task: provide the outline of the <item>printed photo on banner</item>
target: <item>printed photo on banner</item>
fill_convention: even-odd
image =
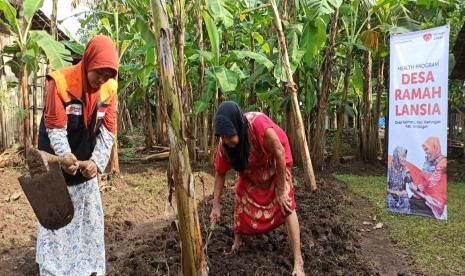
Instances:
[[[448,86],[449,26],[445,26],[437,28],[391,36],[389,115],[389,145],[387,201],[387,209],[394,212],[426,216],[447,221],[447,136]]]

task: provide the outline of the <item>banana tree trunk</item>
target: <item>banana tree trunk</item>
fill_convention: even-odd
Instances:
[[[465,112],[460,112],[461,122],[461,130],[463,146],[463,158],[465,161]]]
[[[176,42],[177,59],[178,81],[178,86],[180,90],[182,110],[183,114],[187,114],[191,113],[192,102],[191,101],[192,96],[190,94],[191,90],[188,89],[187,84],[185,68],[184,63],[185,63],[184,50],[185,41],[184,37],[186,16],[185,11],[185,0],[173,0],[172,6],[173,12],[173,29]],[[185,120],[186,128],[183,130],[188,132],[184,134],[187,138],[189,152],[191,159],[195,160],[195,140],[190,131],[192,128],[193,123],[190,116],[189,118],[184,116]]]
[[[342,134],[345,124],[344,120],[345,110],[345,106],[347,102],[349,86],[350,75],[352,64],[352,52],[348,50],[346,61],[346,65],[344,79],[343,96],[341,104],[338,108],[337,117],[338,127],[337,125],[336,139],[333,151],[333,154],[331,158],[331,166],[338,165],[340,161],[339,159],[342,140]]]
[[[118,152],[118,146],[117,131],[115,134],[115,138],[113,148],[112,146],[111,161],[111,173],[114,174],[119,175],[120,173],[119,159]]]
[[[375,162],[377,159],[377,136],[375,132],[377,129],[377,122],[374,117],[375,117],[372,111],[373,98],[372,91],[372,55],[371,51],[366,51],[365,55],[364,74],[364,113],[363,115],[364,119],[364,123],[362,136],[364,140],[362,144],[362,157],[365,162]],[[371,29],[370,20],[367,23],[367,29]]]
[[[156,39],[158,44],[157,49],[158,60],[160,65],[160,80],[162,84],[164,97],[163,108],[167,115],[166,120],[170,143],[170,152],[168,178],[168,183],[173,183],[178,209],[179,230],[181,238],[181,260],[183,275],[207,275],[206,259],[204,253],[195,197],[194,180],[190,165],[189,154],[183,129],[186,125],[183,116],[178,85],[176,79],[173,58],[171,51],[170,30],[168,23],[168,16],[165,5],[165,1],[161,0],[151,0],[151,8],[154,21]]]
[[[389,136],[389,115],[390,117],[389,110],[389,96],[390,98],[389,91],[389,82],[385,82],[385,85],[387,93],[386,99],[385,112],[384,111],[385,117],[385,130],[384,135],[383,154],[383,162],[387,163],[388,161],[388,148],[389,140],[388,142]],[[389,77],[389,70],[385,73],[388,75],[387,80]]]
[[[26,156],[27,152],[26,149],[31,145],[30,132],[30,115],[29,110],[28,77],[28,73],[26,64],[21,63],[19,67],[20,67],[19,72],[19,96],[24,114],[22,122],[23,124],[23,137],[24,155]],[[19,1],[18,6],[18,20],[20,23],[20,31],[23,35],[26,31],[27,25],[24,19],[24,10],[23,3]],[[27,50],[25,48],[20,48],[23,53]]]
[[[290,93],[291,99],[292,110],[294,117],[296,120],[296,131],[298,138],[302,155],[302,160],[303,162],[306,180],[310,182],[312,191],[317,189],[315,177],[310,156],[301,113],[298,98],[296,85],[294,82],[290,66],[289,58],[284,34],[282,28],[281,20],[279,14],[275,1],[271,0],[270,2],[272,6],[274,13],[274,18],[273,22],[277,32],[279,45],[280,45],[280,54],[284,64],[286,73],[288,80],[288,85]]]
[[[145,121],[145,145],[148,150],[150,149],[154,146],[153,135],[152,117],[151,112],[151,106],[149,97],[148,93],[149,91],[148,87],[145,92],[144,100],[145,118],[144,123]]]
[[[37,116],[38,118],[37,101],[37,91],[38,87],[37,82],[37,78],[35,75],[34,79],[34,83],[32,88],[33,94],[33,127],[32,146],[36,148],[38,144],[38,123]]]
[[[376,102],[376,106],[374,116],[375,127],[374,130],[374,137],[377,144],[377,147],[381,153],[382,151],[382,145],[380,144],[379,129],[378,121],[379,121],[381,109],[381,99],[382,93],[384,89],[384,63],[385,61],[383,57],[379,57],[378,60],[378,74],[377,78],[378,80],[377,87]]]
[[[30,133],[30,117],[28,91],[28,75],[26,65],[22,65],[20,70],[20,87],[19,85],[20,91],[20,97],[22,101],[22,107],[24,111],[23,124],[23,143],[24,149],[27,149],[31,144]],[[24,152],[25,156],[26,154],[26,150]]]
[[[208,153],[208,109],[202,112],[200,119],[201,131],[201,139],[198,139],[201,143],[200,147],[205,155]],[[198,95],[200,99],[202,94],[203,96],[204,85],[205,69],[205,65],[204,58],[201,56],[199,59],[199,76]],[[198,39],[198,43],[200,51],[204,51],[203,30],[203,20],[200,8],[198,10],[197,17]]]
[[[326,141],[325,130],[325,123],[327,115],[327,111],[328,97],[331,84],[331,76],[333,64],[333,58],[335,54],[335,40],[338,28],[337,22],[338,24],[339,9],[336,9],[331,18],[330,34],[328,39],[325,56],[325,62],[323,72],[322,88],[318,98],[318,110],[314,137],[318,137],[319,141],[313,144],[312,154],[314,163],[316,168],[322,170],[325,164],[324,157],[324,153]]]
[[[52,11],[50,25],[51,32],[51,36],[55,39],[59,38],[58,37],[57,20],[57,6],[58,0],[53,0],[52,3]]]

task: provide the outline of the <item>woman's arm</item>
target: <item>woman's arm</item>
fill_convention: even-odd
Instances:
[[[286,186],[286,169],[285,150],[279,138],[273,128],[269,128],[265,130],[264,141],[264,147],[267,152],[272,155],[276,163],[276,167],[278,180],[275,192],[283,214],[288,214],[292,212],[292,202],[288,195],[288,190]]]
[[[285,150],[280,141],[276,133],[273,128],[269,128],[265,131],[264,140],[264,147],[267,152],[273,156],[273,158],[276,162],[276,167],[278,179],[278,185],[280,190],[285,188],[286,178],[286,167],[285,154]]]
[[[221,197],[223,192],[226,174],[216,172],[215,177],[214,195],[213,206],[210,216],[211,222],[215,223],[219,220],[220,216]]]

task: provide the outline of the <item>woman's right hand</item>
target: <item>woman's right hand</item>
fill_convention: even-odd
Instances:
[[[220,205],[218,204],[213,204],[213,207],[210,216],[210,223],[213,224],[217,224],[220,220],[220,214],[221,216],[220,209]]]
[[[79,167],[79,163],[77,159],[74,154],[70,153],[66,153],[62,156],[67,159],[66,164],[62,164],[62,167],[63,169],[67,174],[74,175],[76,174]]]

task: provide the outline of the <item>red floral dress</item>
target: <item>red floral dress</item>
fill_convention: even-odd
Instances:
[[[288,140],[285,132],[268,117],[264,114],[259,112],[250,112],[243,115],[249,120],[249,131],[248,135],[249,143],[249,150],[248,165],[247,169],[240,173],[236,188],[234,219],[234,232],[242,234],[251,235],[269,231],[284,223],[285,217],[281,211],[275,195],[275,188],[278,183],[278,178],[276,172],[276,163],[272,156],[266,150],[263,143],[266,129],[273,127],[285,150],[286,170],[286,189],[292,201],[292,211],[296,207],[293,188],[291,171],[292,167],[292,156]],[[215,166],[217,173],[225,173],[232,168],[222,144],[220,141],[216,157]]]

